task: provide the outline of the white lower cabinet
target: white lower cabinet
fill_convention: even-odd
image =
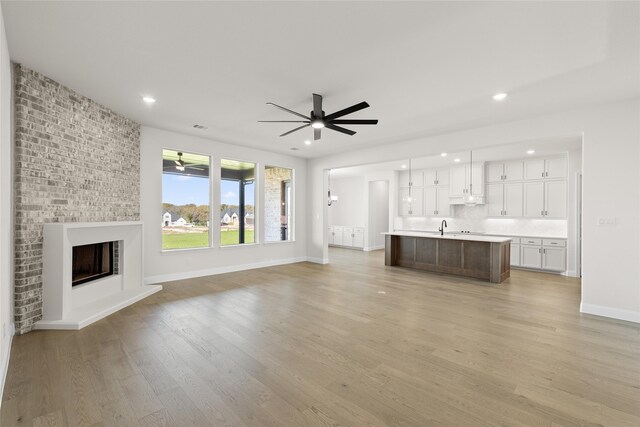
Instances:
[[[541,253],[542,255],[542,250],[540,246],[524,245],[524,243],[521,247],[521,261],[520,266],[527,268],[533,268],[540,269],[542,266],[542,260]]]
[[[331,226],[329,229],[329,244],[335,246],[351,247],[360,249],[364,248],[364,227],[335,226]]]
[[[512,244],[511,251],[511,265],[518,267],[537,269],[556,272],[562,272],[566,271],[566,239],[544,239],[523,237],[518,239],[521,244],[518,244],[520,252],[519,258],[516,263],[516,256],[514,253],[516,244]]]
[[[520,266],[520,259],[521,255],[520,250],[521,247],[520,244],[512,242],[510,249],[510,265],[513,266]]]

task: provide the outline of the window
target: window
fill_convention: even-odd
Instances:
[[[210,162],[207,156],[173,150],[163,149],[162,201],[162,249],[166,250],[192,248],[209,247],[209,197],[210,191],[209,166]]]
[[[289,169],[272,166],[265,166],[264,187],[264,221],[265,241],[269,242],[280,241],[287,241],[293,239],[292,202],[293,169]]]
[[[255,243],[255,209],[255,163],[221,159],[221,169],[220,235],[220,242],[222,246]]]

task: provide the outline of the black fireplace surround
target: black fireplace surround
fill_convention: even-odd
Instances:
[[[109,276],[114,274],[114,242],[103,242],[72,247],[72,286],[75,286],[105,277]]]

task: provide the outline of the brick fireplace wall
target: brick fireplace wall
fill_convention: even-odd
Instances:
[[[42,270],[43,224],[49,222],[91,222],[140,220],[140,125],[37,72],[17,64],[14,67],[15,89],[15,318],[16,332],[20,334],[30,331],[42,314]]]

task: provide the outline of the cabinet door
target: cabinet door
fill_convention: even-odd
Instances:
[[[524,164],[522,160],[518,160],[514,161],[504,162],[504,169],[505,181],[519,181],[523,179],[524,169]]]
[[[512,242],[510,249],[510,265],[513,266],[520,266],[520,245],[518,244],[513,244]]]
[[[544,159],[528,159],[524,161],[524,180],[536,180],[544,178],[545,167],[545,163]]]
[[[353,228],[351,227],[345,227],[343,228],[342,239],[342,245],[345,246],[353,246]]]
[[[486,195],[487,215],[491,217],[498,217],[502,216],[504,209],[504,204],[503,200],[504,194],[504,184],[487,184],[486,189]]]
[[[542,250],[540,246],[533,246],[521,245],[521,251],[520,266],[530,268],[541,268],[542,264]]]
[[[524,217],[539,218],[544,217],[544,182],[527,182],[523,184],[524,188]]]
[[[398,186],[401,187],[408,187],[409,185],[409,171],[407,170],[403,170],[405,171],[400,171],[398,175]]]
[[[473,188],[473,195],[484,195],[484,182],[485,184],[484,175],[484,163],[474,163],[472,169],[472,174],[467,173],[467,181],[472,180]],[[470,169],[467,165],[467,171]]]
[[[559,157],[555,158],[545,159],[545,177],[550,179],[555,178],[567,178],[567,161],[566,157]]]
[[[401,188],[399,192],[399,212],[400,216],[423,216],[423,188],[412,188],[411,193],[411,204],[408,200],[408,188]],[[411,214],[409,211],[409,207],[411,207]]]
[[[501,182],[503,177],[504,173],[503,163],[488,163],[486,170],[487,176],[487,182]],[[487,196],[488,198],[488,191]]]
[[[438,208],[437,192],[437,188],[435,187],[425,187],[423,192],[424,196],[424,202],[423,204],[424,208],[423,212],[424,216],[433,216],[438,214],[437,210]]]
[[[337,245],[343,245],[343,227],[340,227],[334,226],[334,244]]]
[[[428,169],[423,171],[424,186],[432,186],[437,185],[437,173],[436,169]]]
[[[566,248],[550,247],[543,248],[542,268],[546,270],[557,271],[566,271]]]
[[[567,214],[567,183],[565,179],[560,181],[549,181],[545,182],[545,217],[550,218],[566,218]]]
[[[335,234],[334,227],[329,227],[328,230],[328,242],[330,245],[334,244],[335,240]]]
[[[465,194],[466,186],[466,166],[458,166],[450,168],[449,183],[449,187],[450,197],[461,197]]]
[[[524,192],[522,183],[509,183],[504,185],[504,216],[513,217],[523,217],[523,207],[524,203],[523,198],[523,192]]]
[[[448,187],[440,187],[440,185],[437,189],[437,215],[441,217],[447,217],[451,216],[451,207],[449,197],[449,191]]]
[[[440,186],[448,186],[449,184],[449,169],[447,168],[440,168],[442,169],[437,169],[437,185]]]
[[[364,228],[357,227],[359,228],[353,228],[353,239],[352,246],[358,248],[363,248],[364,246]]]

